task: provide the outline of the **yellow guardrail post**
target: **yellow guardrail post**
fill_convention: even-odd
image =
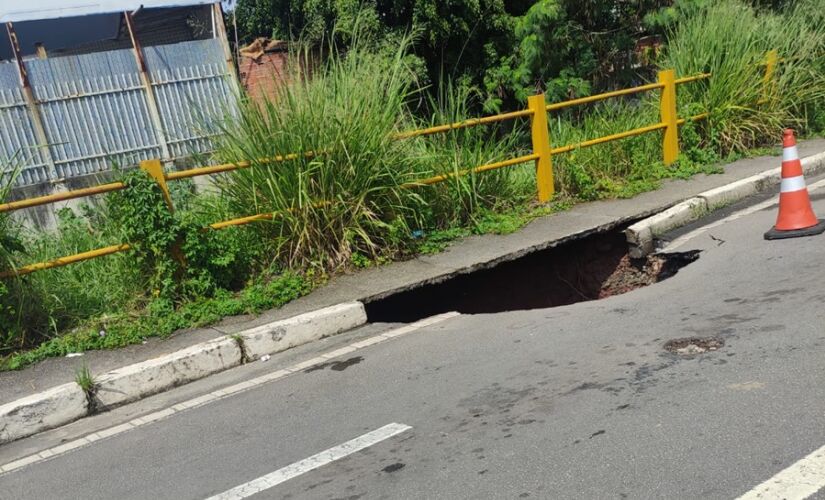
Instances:
[[[159,186],[162,192],[165,201],[170,211],[174,213],[174,208],[171,197],[166,180],[166,177],[160,160],[156,159],[151,160],[145,160],[140,162],[140,168],[151,176]]]
[[[160,187],[164,199],[170,212],[174,214],[174,207],[167,183],[167,178],[162,165],[161,161],[157,159],[140,161],[140,168],[151,176]],[[181,249],[181,241],[179,240],[173,243],[171,250],[172,256],[182,267],[186,267],[186,260]]]
[[[544,93],[528,97],[528,108],[532,111],[531,120],[531,132],[533,153],[539,156],[536,160],[538,201],[542,203],[549,202],[554,193],[554,179],[552,165],[552,157],[545,98]]]
[[[763,80],[763,93],[762,102],[767,102],[771,94],[773,82],[773,78],[778,60],[778,50],[771,50],[766,53],[765,68],[765,74]]]
[[[678,126],[675,71],[671,69],[658,72],[658,82],[663,86],[661,91],[660,104],[660,113],[662,124],[665,124],[663,143],[663,160],[666,166],[673,163],[678,159],[679,153]]]

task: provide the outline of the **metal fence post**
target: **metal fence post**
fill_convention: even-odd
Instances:
[[[669,165],[673,163],[678,159],[679,151],[677,105],[675,75],[675,71],[671,69],[658,72],[658,82],[663,85],[661,90],[660,107],[661,122],[665,125],[663,143],[663,160],[665,165]]]
[[[531,118],[531,130],[533,154],[540,156],[536,160],[538,200],[542,203],[548,202],[554,194],[554,180],[552,164],[552,158],[545,97],[543,93],[528,97],[528,108],[533,111]]]
[[[47,167],[47,175],[51,180],[57,182],[60,178],[56,166],[49,141],[43,121],[40,108],[36,99],[28,76],[28,72],[20,50],[19,40],[15,31],[12,22],[7,22],[6,28],[9,39],[10,46],[17,65],[18,73],[22,89],[22,93],[31,121],[37,143],[38,156],[42,158]]]
[[[165,174],[160,160],[156,159],[151,160],[140,161],[140,168],[151,176],[159,186],[162,192],[165,201],[171,213],[174,212],[174,208],[168,187]]]
[[[129,33],[139,75],[145,94],[148,114],[157,135],[159,146],[163,160],[168,161],[172,159],[169,147],[167,133],[164,127],[151,79],[146,63],[143,50],[137,37],[133,19],[131,13],[127,11],[123,13],[126,26]]]
[[[170,213],[174,213],[174,208],[173,204],[166,180],[166,176],[161,161],[157,159],[145,160],[140,162],[140,169],[149,174],[161,189],[162,194]],[[171,246],[171,254],[173,258],[180,266],[175,274],[175,278],[179,283],[183,278],[183,270],[187,264],[186,259],[182,250],[182,241],[179,237]]]

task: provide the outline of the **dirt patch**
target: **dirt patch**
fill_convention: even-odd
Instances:
[[[602,284],[598,297],[600,299],[629,292],[636,289],[654,284],[675,274],[682,267],[698,259],[698,253],[694,252],[661,255],[657,254],[641,259],[631,259],[628,255],[624,255],[619,261],[614,270]]]
[[[693,356],[711,351],[716,351],[724,346],[724,340],[718,337],[691,337],[689,338],[684,338],[671,340],[665,343],[664,348],[666,351],[683,356]]]

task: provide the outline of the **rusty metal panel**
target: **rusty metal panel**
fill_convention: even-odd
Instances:
[[[30,116],[25,104],[15,66],[0,62],[0,159],[14,157],[24,167],[17,184],[25,185],[64,180],[110,170],[115,166],[126,167],[136,166],[140,161],[162,157],[158,133],[153,126],[148,112],[146,95],[132,51],[127,49],[99,53],[41,59],[29,59],[25,62],[56,170],[50,173],[37,145]],[[146,48],[146,57],[162,118],[162,125],[169,139],[171,161],[213,151],[213,137],[216,132],[215,121],[226,113],[234,113],[234,96],[219,40],[210,39]]]
[[[45,0],[28,0],[17,2],[6,2],[0,6],[0,23],[25,21],[66,17],[83,16],[114,12],[132,11],[142,8],[162,8],[199,5],[215,3],[215,0],[117,0],[95,1]]]
[[[161,117],[171,153],[174,158],[182,158],[211,152],[214,146],[212,138],[217,132],[216,124],[225,114],[234,112],[234,98],[229,81],[229,75],[220,41],[216,39],[180,43],[145,48],[146,61],[157,100]]]
[[[118,50],[109,52],[26,61],[32,85],[43,120],[59,180],[110,170],[115,165],[128,166],[159,155],[156,133],[150,125],[146,109],[146,100],[141,87],[134,59],[130,50]]]
[[[38,146],[33,124],[22,91],[16,66],[13,62],[2,62],[0,66],[0,174],[7,175],[9,171],[20,168],[19,176],[16,181],[16,185],[24,185],[35,184],[48,181],[49,177],[48,168],[42,153]]]

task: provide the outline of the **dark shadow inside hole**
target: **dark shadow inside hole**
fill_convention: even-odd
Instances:
[[[618,295],[672,277],[680,269],[698,259],[699,251],[678,253],[658,254],[642,259],[630,259],[627,253],[628,249],[623,229],[594,234],[548,249],[538,251],[493,267],[455,276],[443,282],[412,289],[366,304],[367,314],[370,322],[411,322],[440,313],[456,311],[466,314],[493,313],[509,311],[554,307]]]

